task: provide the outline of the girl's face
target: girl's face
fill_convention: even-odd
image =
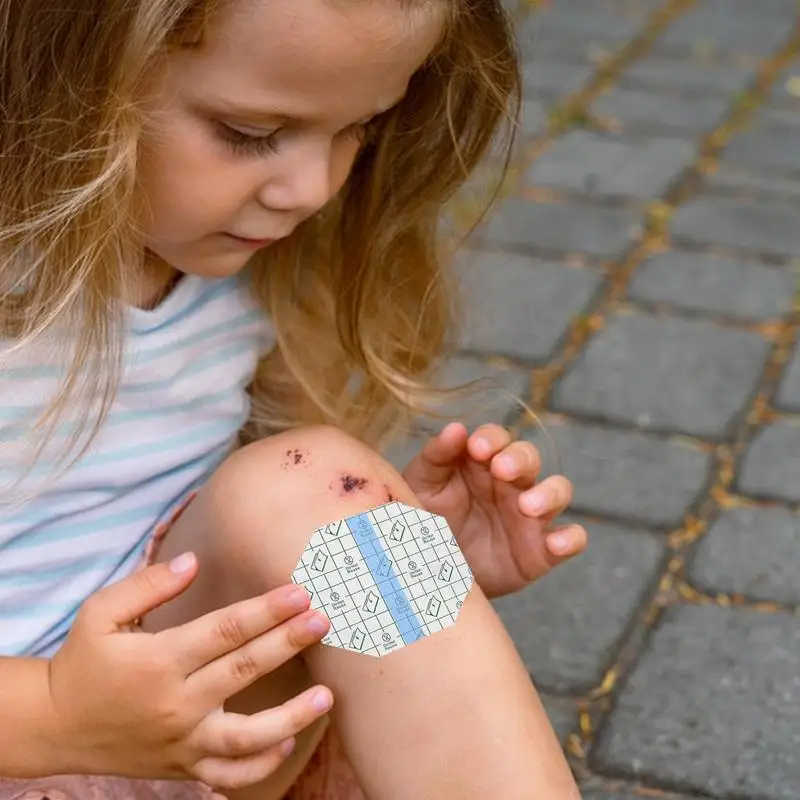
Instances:
[[[142,138],[137,178],[142,227],[147,248],[178,271],[218,278],[238,272],[258,248],[290,234],[298,224],[318,211],[341,188],[354,162],[364,124],[402,99],[410,79],[436,46],[443,28],[440,6],[423,2],[411,8],[397,0],[237,0],[216,19],[201,48],[172,52],[154,79],[147,100],[148,122]]]

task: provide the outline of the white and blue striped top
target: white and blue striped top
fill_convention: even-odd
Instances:
[[[26,480],[40,491],[34,498],[11,503],[0,494],[0,656],[51,656],[63,642],[79,606],[92,592],[133,572],[139,563],[153,528],[168,517],[187,495],[202,484],[232,449],[251,408],[247,391],[258,359],[272,343],[268,321],[251,297],[242,277],[212,280],[186,275],[159,306],[152,310],[129,309],[125,332],[125,369],[109,417],[85,456],[55,480],[39,483],[52,471],[45,456]],[[0,342],[0,488],[20,476],[25,437],[20,433],[58,388],[63,368],[44,350],[4,350]],[[63,450],[69,419],[51,446]]]

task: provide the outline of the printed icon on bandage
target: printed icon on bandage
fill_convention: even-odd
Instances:
[[[311,606],[326,615],[332,624],[322,644],[376,657],[383,657],[453,625],[473,582],[473,576],[445,518],[395,501],[360,514],[330,523],[315,530],[292,575],[292,581],[307,588],[312,597]]]

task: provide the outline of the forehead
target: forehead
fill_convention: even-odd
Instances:
[[[437,46],[444,27],[444,2],[409,2],[405,0],[235,0],[225,4],[211,20],[203,46],[190,54],[193,83],[202,90],[229,98],[241,98],[251,105],[258,105],[261,99],[268,108],[283,103],[299,114],[342,111],[358,102],[375,107],[372,112],[395,102],[405,89],[408,80]]]

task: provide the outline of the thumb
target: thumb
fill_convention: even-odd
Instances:
[[[148,567],[114,584],[100,590],[90,599],[88,613],[90,624],[100,632],[111,633],[131,624],[151,611],[185,591],[197,575],[197,559],[193,553],[184,553],[168,563],[159,563]]]

